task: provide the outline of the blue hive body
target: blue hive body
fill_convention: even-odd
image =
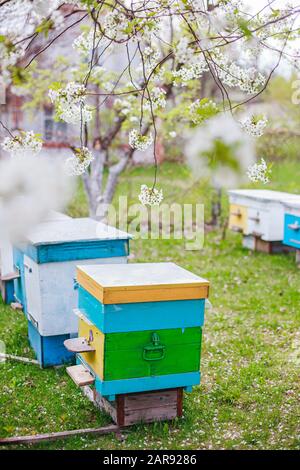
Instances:
[[[284,244],[295,248],[300,251],[300,203],[298,199],[291,199],[284,204],[285,215],[284,213]]]
[[[20,274],[19,278],[15,280],[15,297],[22,304],[29,326],[28,330],[30,342],[42,367],[61,364],[70,360],[73,356],[63,346],[64,340],[77,335],[78,321],[72,310],[77,306],[77,291],[74,287],[76,264],[93,264],[126,263],[129,252],[129,235],[106,225],[87,218],[45,222],[41,224],[27,236],[26,242],[14,248],[14,263]]]

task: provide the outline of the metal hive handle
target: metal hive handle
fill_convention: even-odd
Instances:
[[[163,359],[165,356],[165,345],[161,344],[159,336],[155,331],[152,335],[151,340],[152,342],[145,346],[144,345],[143,354],[143,359],[147,361],[157,361]],[[151,353],[153,353],[154,352],[161,352],[159,353],[161,354],[156,357],[151,357]]]

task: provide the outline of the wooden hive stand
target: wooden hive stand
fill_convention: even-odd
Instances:
[[[265,241],[263,240],[259,237],[255,237],[255,251],[261,252],[269,254],[287,253],[294,250],[292,249],[294,248],[284,245],[282,242],[278,241]]]
[[[83,389],[84,394],[93,402],[96,407],[110,415],[115,424],[121,427],[126,427],[136,424],[170,420],[177,418],[182,417],[183,407],[183,388],[178,388],[146,392],[133,393],[127,394],[117,395],[115,401],[111,402],[86,385]]]
[[[261,237],[253,235],[244,235],[242,244],[244,248],[259,252],[270,254],[287,253],[295,250],[291,247],[286,245],[279,241],[265,241],[261,239]]]
[[[100,395],[95,389],[91,387],[95,381],[95,377],[91,374],[90,370],[81,365],[67,367],[67,372],[77,386],[81,387],[83,392],[96,407],[110,415],[112,419],[118,426],[123,427],[129,426],[140,423],[148,423],[157,421],[172,420],[178,417],[182,417],[183,403],[183,387],[169,389],[116,395],[115,401],[110,401]]]

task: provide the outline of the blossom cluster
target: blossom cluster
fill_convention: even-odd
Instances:
[[[32,131],[22,131],[19,136],[11,137],[6,137],[1,145],[4,150],[8,152],[13,156],[35,155],[39,153],[42,147],[42,140]]]
[[[23,56],[24,52],[24,46],[21,44],[17,46],[9,41],[0,42],[0,65],[2,72],[0,75],[0,80],[7,85],[10,85],[12,81],[11,74],[11,66],[16,65],[17,61]]]
[[[101,39],[101,44],[102,47],[106,47],[104,46],[109,42],[105,39],[102,39],[100,34],[97,30],[95,33],[94,29],[90,29],[89,31],[85,31],[78,36],[73,42],[72,47],[79,53],[84,57],[89,56],[94,47],[95,47],[100,44],[99,43],[100,39]]]
[[[189,46],[189,41],[187,37],[183,36],[178,42],[176,46],[175,52],[175,56],[178,63],[181,64],[189,63],[193,60],[194,50],[190,47]]]
[[[73,102],[77,104],[79,103],[83,103],[85,98],[86,90],[84,86],[85,85],[74,83],[76,82],[69,82],[66,86],[65,88],[61,88],[57,90],[53,89],[49,89],[49,96],[52,102],[54,102],[58,99],[60,99],[64,100],[68,102]]]
[[[208,71],[208,66],[204,58],[205,57],[198,57],[196,62],[195,62],[191,64],[182,66],[180,69],[173,72],[174,81],[174,85],[177,85],[179,80],[180,81],[184,83],[183,84],[188,81],[201,78],[204,72]]]
[[[256,163],[248,167],[247,174],[248,178],[253,182],[261,182],[265,184],[269,183],[271,170],[263,158],[261,158],[260,163]]]
[[[160,52],[154,48],[149,46],[147,46],[144,50],[144,63],[145,71],[146,75],[148,75],[152,72],[159,62],[159,60],[161,56]],[[141,63],[141,65],[139,69],[142,73],[143,68]],[[157,69],[156,72],[158,72]]]
[[[105,17],[103,24],[103,29],[105,34],[109,39],[114,40],[121,41],[127,39],[127,35],[125,31],[127,26],[127,20],[125,15],[117,10],[109,12]]]
[[[76,148],[73,150],[74,154],[73,156],[68,158],[65,163],[65,167],[66,173],[70,176],[77,176],[81,175],[85,173],[90,164],[94,159],[92,152],[86,147],[82,147],[80,148]]]
[[[224,73],[220,73],[221,78],[223,78],[224,83],[232,87],[236,86],[248,94],[253,94],[258,92],[262,89],[265,84],[266,80],[264,76],[254,67],[252,67],[245,69],[234,63],[232,63]]]
[[[163,199],[163,190],[161,189],[159,190],[155,188],[150,188],[149,189],[147,185],[141,185],[141,191],[138,197],[140,201],[143,205],[156,206],[160,205]]]
[[[163,89],[159,87],[155,87],[151,90],[150,95],[150,100],[146,102],[145,107],[145,109],[152,110],[150,109],[155,110],[161,108],[165,108],[166,104],[166,99],[165,94],[166,96],[166,91]],[[150,102],[151,99],[151,104]]]
[[[176,61],[179,66],[179,68],[173,72],[174,81],[174,85],[177,85],[182,82],[183,85],[188,81],[195,79],[201,78],[204,72],[208,70],[208,66],[203,54],[195,54],[195,50],[189,46],[189,41],[187,37],[182,37],[178,42],[174,53]]]
[[[253,137],[258,137],[262,136],[267,125],[268,121],[266,117],[264,116],[260,117],[250,116],[252,117],[248,117],[242,121],[240,122],[241,126],[247,133]]]
[[[125,98],[116,98],[114,101],[114,106],[117,111],[125,116],[128,116],[132,111],[134,106],[135,100],[134,96],[133,95],[129,95]]]
[[[153,137],[151,133],[148,136],[146,135],[139,134],[137,130],[135,129],[134,129],[130,131],[129,138],[129,145],[134,149],[140,150],[141,151],[145,151],[148,147],[152,145],[153,141]]]
[[[57,116],[58,118],[63,120],[68,123],[75,124],[81,122],[87,122],[92,119],[92,115],[91,108],[85,104],[86,96],[86,89],[84,85],[73,82],[69,82],[65,88],[53,89],[49,89],[49,96],[51,101],[55,104]]]
[[[258,26],[266,25],[263,27],[257,28],[257,34],[260,39],[264,40],[271,36],[274,36],[274,39],[280,39],[280,34],[286,33],[290,31],[289,37],[292,38],[294,34],[290,32],[293,28],[294,18],[290,15],[290,11],[288,8],[284,8],[273,13],[273,20],[277,18],[278,20],[280,17],[280,21],[269,21],[269,16],[267,13],[260,16],[259,22],[256,20]],[[295,28],[295,33],[297,30]]]
[[[0,54],[1,66],[4,67],[8,67],[12,65],[15,65],[18,60],[22,55],[24,53],[24,49],[20,47],[18,48],[12,44],[8,42],[7,43],[1,42],[0,45]]]
[[[12,81],[12,66],[16,65],[18,60],[23,57],[27,48],[26,38],[28,39],[36,33],[41,32],[47,34],[49,29],[54,29],[61,28],[65,22],[64,16],[58,8],[63,2],[60,0],[12,0],[1,3],[0,14],[0,64],[2,79],[9,85]]]
[[[109,39],[115,42],[128,42],[130,41],[135,42],[143,40],[150,41],[152,36],[156,33],[158,33],[160,28],[160,21],[159,17],[153,18],[153,8],[149,16],[143,12],[144,6],[142,3],[139,7],[139,2],[134,2],[134,9],[135,17],[131,18],[118,9],[111,11],[104,16],[103,26],[104,36]],[[147,7],[151,9],[150,5]]]
[[[235,62],[230,62],[223,54],[218,51],[215,60],[215,64],[218,69],[218,76],[221,81],[226,85],[230,87],[237,87],[248,94],[253,94],[258,92],[265,86],[266,80],[265,76],[258,71],[255,67],[244,68]]]
[[[60,0],[51,0],[51,2],[50,2],[46,0],[35,0],[32,4],[32,12],[39,20],[43,18],[45,18],[52,14],[59,6],[60,4]]]
[[[90,32],[84,32],[73,41],[72,47],[80,53],[85,56],[88,56],[93,46],[93,40],[94,36],[92,30],[88,31]]]

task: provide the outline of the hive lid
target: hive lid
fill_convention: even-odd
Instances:
[[[296,209],[296,210],[300,210],[300,196],[297,197],[299,198],[291,198],[284,201],[283,205],[287,208]]]
[[[288,199],[294,198],[300,200],[300,195],[293,194],[285,192],[276,191],[270,190],[246,189],[238,189],[236,190],[228,190],[228,194],[232,196],[238,196],[262,201],[267,202],[282,202]]]
[[[132,237],[127,233],[89,218],[83,218],[71,219],[67,219],[47,221],[40,224],[28,234],[26,238],[28,243],[35,246],[42,245],[47,245],[85,241],[113,240],[118,239],[128,239]]]
[[[51,210],[48,214],[44,221],[42,222],[57,221],[66,220],[70,220],[71,218],[71,217],[63,213],[57,211]]]
[[[104,304],[147,302],[170,300],[176,300],[199,299],[208,297],[209,283],[208,281],[184,269],[173,263],[138,263],[134,264],[124,264],[102,265],[78,266],[77,271],[77,279],[79,284],[92,295]]]

